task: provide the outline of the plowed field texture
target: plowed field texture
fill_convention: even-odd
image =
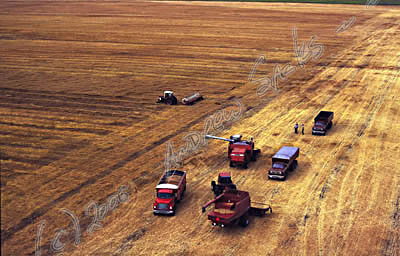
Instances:
[[[385,6],[267,3],[104,1],[49,1],[45,0],[0,1],[0,140],[1,162],[1,255],[288,255],[400,255],[400,6]],[[253,201],[271,205],[273,212],[263,217],[251,217],[249,226],[213,227],[201,207],[214,197],[209,184],[220,172],[230,172],[238,189],[248,191]],[[187,172],[187,187],[184,198],[177,206],[175,216],[153,216],[154,189],[165,168],[166,152],[172,148],[176,167]],[[245,139],[252,136],[261,153],[256,162],[250,162],[247,169],[229,166],[226,141],[214,140],[198,143],[190,138],[206,133],[226,138],[234,134],[242,134]],[[267,175],[272,163],[271,157],[283,146],[299,147],[298,167],[283,181],[269,180]],[[324,136],[312,136],[311,131],[315,117],[321,110],[334,111],[333,127]],[[156,100],[165,90],[175,91],[179,105],[156,104]],[[181,104],[182,98],[198,91],[205,99],[188,106]],[[305,125],[305,134],[294,134],[295,122]]]

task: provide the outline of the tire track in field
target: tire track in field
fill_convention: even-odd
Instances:
[[[71,132],[86,133],[100,135],[106,135],[112,132],[111,130],[102,129],[86,128],[81,128],[63,127],[49,126],[30,124],[19,124],[11,122],[6,122],[0,121],[0,124],[7,125],[7,126],[20,127],[37,129],[42,130],[47,130],[64,131]]]
[[[17,232],[23,229],[30,224],[36,219],[44,215],[46,212],[55,207],[56,204],[61,202],[65,200],[71,196],[78,193],[84,187],[94,184],[97,180],[102,178],[110,174],[114,171],[122,167],[127,163],[132,161],[144,154],[157,147],[178,135],[182,133],[191,127],[200,122],[210,115],[210,113],[206,113],[200,117],[190,122],[173,133],[163,137],[145,148],[141,150],[136,151],[124,159],[115,164],[96,175],[90,178],[76,187],[64,193],[56,199],[50,202],[36,210],[31,214],[27,217],[23,218],[19,223],[6,230],[2,230],[1,233],[2,238],[1,240],[1,244],[8,240]],[[219,111],[230,106],[228,105],[214,111]]]
[[[2,230],[2,239],[1,244],[8,240],[17,232],[23,229],[36,219],[39,217],[43,216],[46,212],[55,207],[56,204],[63,201],[69,197],[79,192],[82,188],[95,183],[99,179],[103,178],[111,173],[115,170],[120,168],[130,161],[132,161],[147,152],[162,144],[188,129],[189,128],[205,119],[211,113],[207,113],[189,123],[172,134],[164,137],[155,142],[144,149],[135,152],[123,160],[101,172],[97,175],[80,184],[80,185],[69,191],[64,193],[58,198],[34,211],[29,217],[24,218],[16,225],[6,230]],[[257,108],[263,105],[264,106],[270,102],[268,101],[267,103],[263,102],[255,106]],[[230,106],[225,106],[214,111],[216,112]],[[280,116],[277,116],[274,120],[278,120]],[[246,112],[247,110],[243,111]]]
[[[328,189],[329,183],[332,178],[344,167],[338,164],[333,168],[331,172],[327,177],[325,182],[322,186],[320,194],[320,199],[323,199]],[[322,229],[321,231],[320,217],[318,220],[318,228],[317,232],[318,242],[319,254],[323,253],[323,246],[321,245],[323,238]],[[357,68],[353,73],[350,78],[346,78],[346,81],[339,86],[340,89],[337,92],[341,91],[350,82],[360,73],[361,69]],[[340,142],[335,145],[335,153],[330,155],[330,159],[334,159],[339,151],[340,146],[344,141],[344,137]],[[309,186],[314,187],[314,192],[319,186],[317,181],[321,179],[313,179],[309,181]],[[307,151],[306,155],[314,155],[318,147],[315,146],[316,142],[312,146],[309,144],[311,149]],[[338,95],[336,94],[331,94],[321,105],[325,106],[333,99]],[[369,65],[374,55],[366,55],[369,57],[366,62],[366,65]],[[344,64],[339,65],[342,67],[347,67],[351,59],[346,59]],[[310,206],[305,209],[304,216],[309,216],[308,214],[311,210]],[[306,225],[303,225],[299,233],[305,233],[307,228]],[[317,215],[320,215],[320,209],[319,204],[313,208],[317,209]],[[310,193],[310,195],[307,201],[310,201],[314,195],[314,193]],[[307,244],[307,237],[308,236],[304,235],[304,245]],[[303,251],[304,255],[307,255],[307,249],[305,245]],[[352,47],[353,51],[358,52],[353,49],[355,48],[359,48],[359,44]],[[342,60],[338,59],[335,63],[341,62]],[[344,56],[348,53],[346,52],[341,56]],[[329,161],[326,161],[325,166],[327,165]],[[341,154],[336,157],[339,157],[343,154]],[[355,123],[353,121],[353,126]],[[349,109],[350,107],[345,108]]]
[[[345,165],[345,161],[341,161],[340,157],[347,154],[360,139],[363,134],[365,130],[370,125],[373,116],[375,116],[377,112],[381,107],[389,91],[391,84],[388,84],[384,90],[384,92],[378,97],[373,96],[372,100],[366,108],[361,109],[368,109],[372,105],[371,109],[368,113],[357,134],[357,136],[354,136],[350,143],[344,151],[344,152],[339,155],[339,162],[334,166],[333,170],[324,184],[323,188],[324,190],[325,184],[328,188],[330,186],[331,180],[335,180],[336,174],[342,170]],[[357,173],[355,174],[348,171],[345,176],[341,182],[341,188],[339,194],[339,203],[343,201],[343,197],[345,193],[344,189],[350,187],[350,185],[344,185],[349,179],[352,186],[351,194],[355,194],[359,185],[358,180],[364,170],[363,168],[357,168]],[[345,240],[347,239],[350,233],[353,221],[356,216],[352,210],[349,217],[345,220],[350,224],[346,225],[347,228],[343,238]],[[334,227],[340,219],[339,218],[341,212],[343,208],[339,206],[336,211]],[[322,227],[324,220],[323,216],[318,219],[319,223],[318,228],[318,232],[323,235],[323,227]],[[357,201],[355,196],[353,198],[350,209],[354,209]],[[367,161],[362,161],[360,162],[364,163]]]
[[[43,112],[47,113],[50,112],[66,114],[71,114],[86,115],[92,117],[96,117],[98,116],[110,118],[127,118],[132,120],[136,120],[140,118],[130,115],[123,115],[110,112],[100,112],[95,110],[93,111],[86,110],[72,109],[65,109],[61,107],[47,107],[45,108],[37,106],[25,106],[13,105],[12,108],[13,109],[30,110],[39,112]],[[0,103],[0,108],[10,109],[10,104]]]

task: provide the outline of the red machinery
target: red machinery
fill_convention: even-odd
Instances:
[[[186,172],[177,170],[171,170],[165,172],[156,187],[156,191],[157,195],[156,199],[153,205],[153,215],[160,214],[167,214],[174,215],[176,210],[176,206],[178,202],[179,202],[183,199],[186,188]]]
[[[229,142],[228,151],[228,157],[230,160],[230,166],[232,167],[237,164],[242,165],[246,169],[250,161],[256,161],[257,155],[261,152],[260,149],[254,149],[254,142],[252,137],[250,141],[242,140],[241,141],[242,135],[236,135],[230,136],[230,139],[223,138],[210,135],[204,136],[208,139],[215,139],[227,141]]]
[[[252,203],[263,206],[261,207],[252,207],[249,193],[245,191],[233,190],[229,190],[220,195],[214,199],[206,203],[202,208],[202,212],[204,213],[207,207],[214,204],[214,209],[208,214],[208,218],[212,223],[213,227],[218,225],[222,227],[229,225],[239,224],[240,226],[245,227],[249,224],[249,216],[264,216],[268,212],[272,213],[272,209],[271,207],[261,203]]]
[[[216,181],[211,181],[211,189],[214,193],[215,197],[216,197],[223,193],[224,191],[229,190],[236,190],[236,186],[232,181],[231,176],[229,172],[220,172],[218,178],[218,183],[214,182]]]

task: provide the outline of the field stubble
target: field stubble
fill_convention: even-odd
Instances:
[[[0,50],[1,223],[2,255],[34,255],[37,230],[41,221],[46,221],[40,243],[42,255],[57,254],[49,248],[57,230],[64,228],[69,232],[63,237],[64,253],[72,255],[322,255],[398,255],[399,249],[399,147],[399,30],[400,8],[378,7],[366,9],[360,6],[295,4],[152,2],[3,1],[0,5],[0,33],[3,46]],[[227,168],[226,144],[214,141],[185,160],[185,168],[188,172],[188,191],[174,218],[154,217],[151,212],[154,186],[163,169],[166,142],[172,141],[176,147],[182,146],[184,135],[191,131],[202,131],[205,118],[232,103],[230,99],[240,99],[246,110],[242,117],[217,135],[225,137],[236,133],[255,136],[256,144],[262,151],[262,157],[245,170]],[[209,185],[219,171],[231,171],[240,189],[248,190],[254,199],[271,203],[275,213],[268,217],[254,219],[248,228],[214,229],[201,213],[200,206],[212,197]],[[256,59],[263,53],[268,61],[260,66],[256,75],[271,74],[275,64],[295,63],[292,36],[292,27],[297,27],[300,42],[316,36],[325,49],[320,59],[311,61],[278,85],[278,89],[257,98],[255,85],[246,82]],[[285,183],[273,182],[265,179],[271,157],[283,144],[301,147],[300,166]],[[121,186],[127,184],[132,197],[104,218],[102,229],[87,233],[91,218],[85,215],[85,208],[92,201],[103,202]],[[170,107],[153,103],[164,89],[174,89],[179,99],[197,91],[205,95],[205,100],[189,107],[181,105]],[[335,111],[335,125],[326,137],[310,137],[312,118],[322,109]],[[59,211],[63,208],[71,210],[79,218],[82,232],[81,243],[75,247],[71,220]],[[306,124],[306,136],[293,136],[290,129],[297,120]],[[357,19],[347,31],[336,33],[338,26],[355,15]]]

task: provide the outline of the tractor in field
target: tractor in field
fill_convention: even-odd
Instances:
[[[236,135],[230,136],[230,139],[208,135],[204,136],[208,139],[215,139],[227,141],[229,142],[228,149],[228,157],[230,161],[230,168],[236,165],[240,165],[247,170],[249,161],[256,161],[258,154],[260,154],[260,149],[254,149],[255,145],[252,137],[250,141],[242,140],[242,135]]]
[[[217,182],[213,180],[212,182],[211,180],[211,189],[214,193],[215,197],[219,196],[221,194],[226,191],[231,190],[235,190],[237,189],[235,184],[233,184],[230,173],[228,172],[222,172],[220,173],[219,173]]]
[[[164,91],[164,95],[159,97],[157,101],[157,103],[165,103],[169,105],[175,105],[179,102],[178,101],[173,92],[174,91]]]

